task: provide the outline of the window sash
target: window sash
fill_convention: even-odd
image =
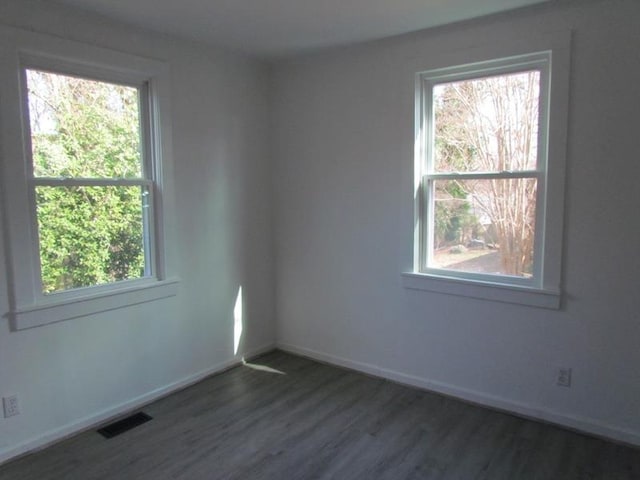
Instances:
[[[36,284],[36,300],[42,300],[56,296],[72,298],[77,295],[84,295],[88,289],[108,290],[118,288],[121,284],[144,281],[158,276],[157,250],[156,243],[156,215],[154,205],[156,204],[155,185],[153,181],[141,179],[137,180],[127,179],[68,179],[36,178],[29,181],[30,185],[29,192],[31,199],[30,206],[32,227],[35,234],[31,244],[31,251],[35,262],[34,267],[36,271],[34,280]],[[42,264],[37,211],[36,190],[39,186],[67,188],[68,187],[106,187],[110,186],[139,187],[144,188],[148,194],[147,201],[142,204],[143,251],[144,257],[144,273],[142,277],[72,288],[48,293],[44,293],[42,274]]]
[[[524,179],[531,178],[539,180],[541,172],[527,172],[527,175],[501,174],[436,174],[424,175],[420,189],[422,201],[420,202],[422,207],[420,235],[420,272],[445,277],[451,277],[492,283],[517,285],[533,287],[538,287],[540,279],[535,274],[541,266],[542,260],[538,254],[542,247],[538,244],[540,235],[539,231],[543,227],[539,225],[541,210],[538,204],[540,193],[538,188],[536,203],[536,228],[534,242],[534,251],[533,274],[530,278],[504,274],[478,273],[431,266],[434,249],[435,209],[435,192],[434,183],[438,180],[456,180]]]

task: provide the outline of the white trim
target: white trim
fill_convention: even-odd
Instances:
[[[487,282],[476,280],[450,277],[423,273],[409,272],[402,272],[402,283],[405,288],[416,290],[422,290],[451,295],[457,295],[480,299],[551,309],[559,309],[561,304],[561,295],[559,290],[547,290],[510,284],[502,284],[494,282]]]
[[[81,289],[76,289],[74,293],[81,292],[86,295],[71,298],[65,296],[56,301],[55,295],[51,295],[52,301],[19,308],[10,313],[12,330],[22,330],[74,318],[81,317],[165,298],[177,295],[180,279],[172,279],[159,281],[142,279],[119,282],[119,288],[109,288],[102,290],[96,290],[100,287],[88,287]]]
[[[16,457],[40,450],[60,441],[87,430],[94,428],[103,423],[144,406],[159,399],[200,382],[206,378],[242,364],[244,358],[254,357],[273,350],[276,346],[271,343],[239,355],[206,369],[127,401],[110,408],[55,429],[21,443],[6,450],[0,452],[0,465]]]
[[[495,59],[484,60],[462,64],[456,64],[453,66],[426,70],[420,73],[429,75],[421,75],[422,78],[429,81],[432,85],[492,76],[539,70],[541,65],[547,62],[548,57],[547,52],[532,50],[535,53],[517,54],[509,56],[496,56]]]
[[[640,433],[584,417],[564,413],[526,403],[520,402],[474,390],[464,388],[438,381],[431,380],[366,363],[352,360],[285,343],[278,343],[277,348],[287,352],[303,356],[326,363],[350,369],[403,384],[452,397],[482,406],[492,408],[514,414],[529,419],[542,421],[562,427],[614,441],[635,446],[640,446]]]
[[[175,274],[171,227],[165,230],[166,216],[171,216],[174,197],[172,181],[171,123],[169,98],[170,84],[169,66],[164,62],[0,25],[0,93],[4,99],[0,106],[1,146],[4,220],[12,328],[22,329],[162,298],[177,294],[177,281],[164,281]],[[132,179],[69,179],[34,178],[30,171],[30,141],[24,73],[26,68],[44,69],[53,72],[124,84],[138,88],[141,99],[141,119],[144,129],[144,178]],[[35,185],[78,185],[88,183],[93,184],[149,185],[152,200],[146,233],[145,264],[148,270],[144,278],[94,286],[89,294],[84,288],[66,290],[52,295],[42,294],[34,192]],[[151,165],[148,159],[150,155],[155,156]]]

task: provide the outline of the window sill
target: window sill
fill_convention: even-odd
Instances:
[[[463,296],[472,298],[550,309],[560,309],[561,295],[559,291],[486,282],[476,281],[411,272],[403,272],[402,277],[403,286],[409,289],[422,290],[451,295]]]
[[[177,295],[180,279],[168,279],[151,283],[132,285],[122,288],[114,289],[72,298],[54,301],[16,309],[10,313],[12,324],[12,330],[22,330],[70,319],[89,315],[152,301]]]

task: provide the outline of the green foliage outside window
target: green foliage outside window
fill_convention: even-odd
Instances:
[[[107,179],[141,179],[142,173],[138,90],[134,88],[31,70],[27,70],[34,177],[39,178]],[[35,191],[43,291],[47,293],[141,277],[145,273],[144,230],[144,206],[148,192],[141,185],[77,186],[37,185]]]

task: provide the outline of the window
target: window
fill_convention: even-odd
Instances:
[[[416,220],[414,272],[405,274],[405,287],[553,308],[559,307],[562,188],[564,153],[556,144],[550,149],[550,126],[553,91],[551,80],[551,50],[537,53],[419,72],[416,77],[416,191],[415,198]],[[561,123],[563,115],[556,115]]]
[[[423,155],[424,171],[423,183],[424,201],[422,224],[423,230],[421,271],[466,278],[474,278],[505,283],[538,285],[542,266],[540,230],[542,209],[536,207],[545,196],[544,179],[547,161],[545,143],[547,128],[548,80],[547,57],[543,56],[525,62],[468,72],[466,68],[452,73],[428,72],[422,75],[425,124]]]
[[[5,227],[8,231],[12,328],[22,329],[175,295],[178,281],[167,277],[166,244],[162,214],[171,203],[169,124],[167,120],[167,70],[159,62],[21,31],[11,36],[16,45],[0,53],[2,65],[1,94],[3,179]]]
[[[149,130],[147,124],[148,116],[141,115],[148,104],[145,85],[128,86],[27,68],[24,73],[27,86],[31,152],[30,163],[29,193],[34,200],[41,286],[41,293],[48,295],[68,290],[151,276],[153,271],[153,205],[154,184],[144,137]]]

